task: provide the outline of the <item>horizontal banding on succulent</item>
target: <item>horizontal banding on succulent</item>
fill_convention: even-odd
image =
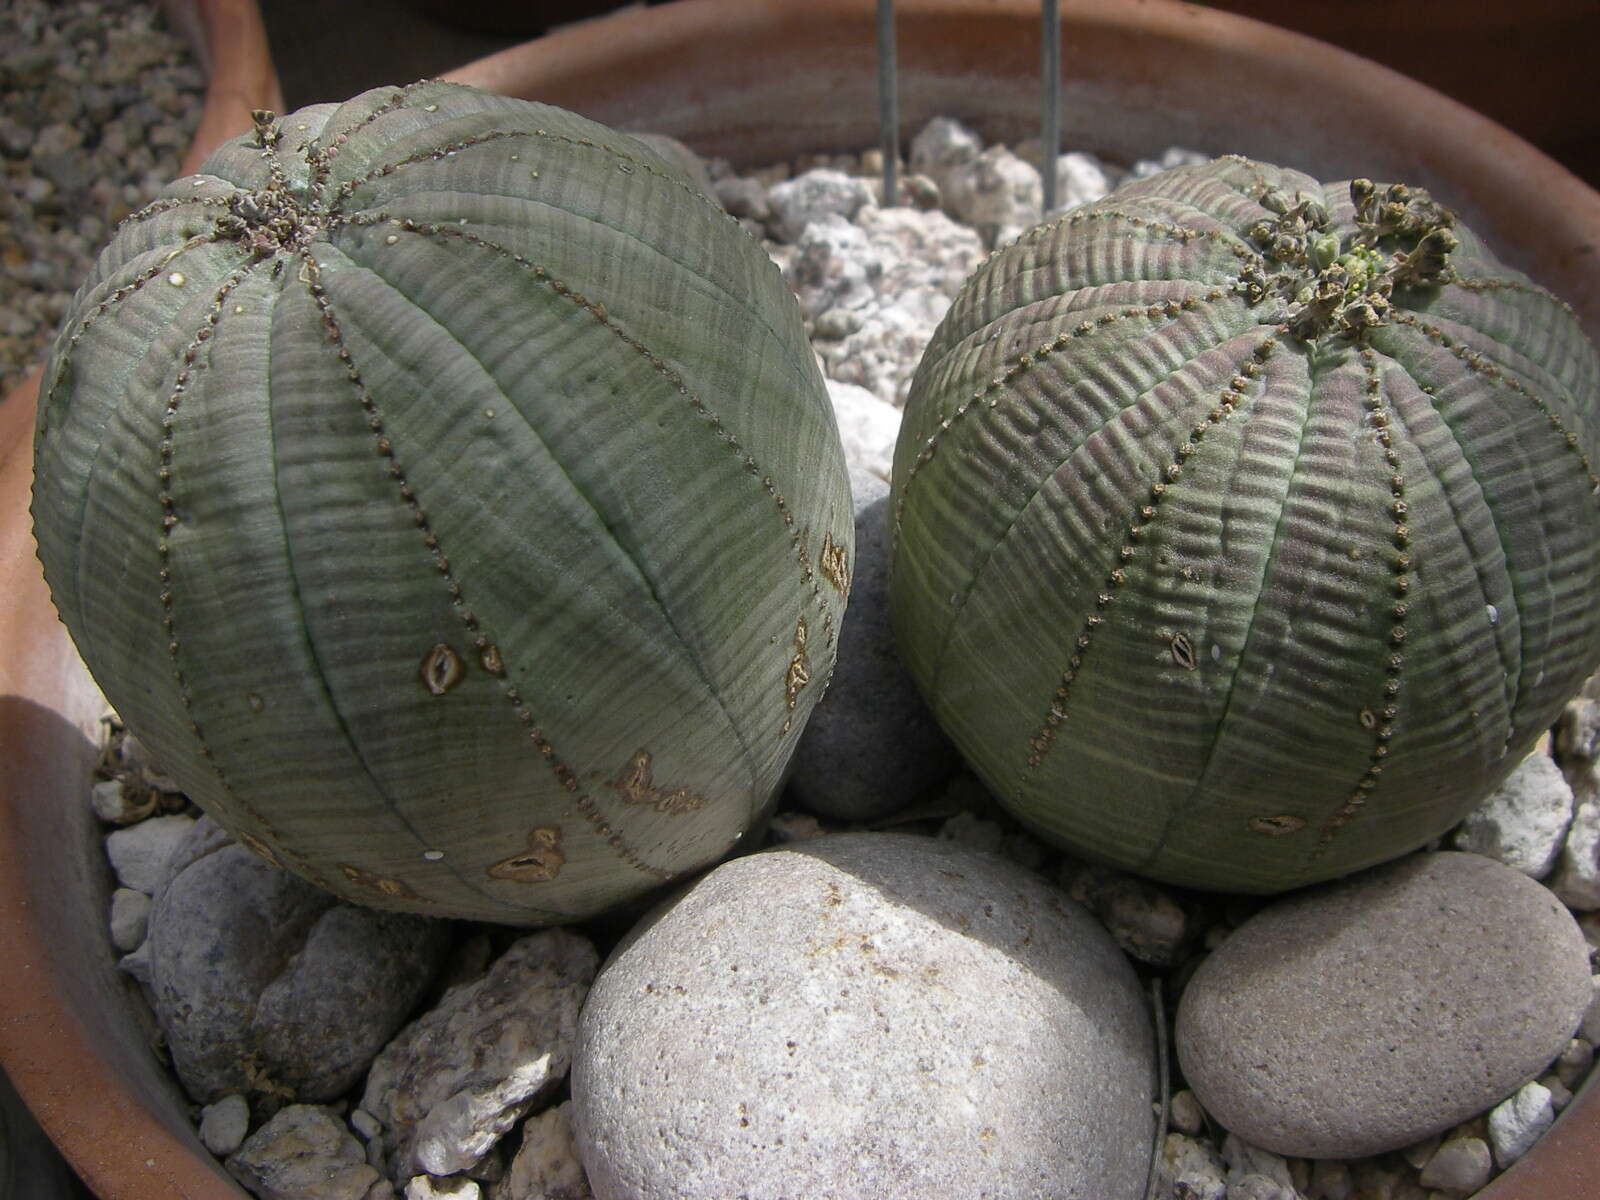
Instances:
[[[905,410],[891,494],[891,613],[902,656],[940,722],[995,795],[1032,828],[1082,854],[1190,886],[1265,893],[1335,877],[1435,838],[1502,778],[1600,658],[1599,361],[1568,306],[1498,261],[1471,230],[1420,189],[1358,181],[1323,184],[1301,173],[1234,157],[1135,182],[998,250],[969,280],[924,354]]]
[[[255,836],[291,869],[363,903],[520,924],[572,919],[617,905],[722,856],[768,803],[820,688],[793,689],[796,620],[809,626],[800,675],[827,677],[846,596],[831,580],[853,552],[852,504],[834,417],[794,299],[776,269],[729,217],[648,147],[569,112],[427,81],[281,117],[258,112],[253,129],[125,223],[68,314],[40,396],[34,510],[41,559],[58,608],[105,694],[202,807]],[[618,761],[649,745],[656,779],[694,782],[633,804],[612,786]],[[562,871],[505,854],[532,829],[558,829]],[[483,865],[552,872],[534,903]],[[346,856],[367,843],[390,885]],[[78,561],[120,562],[118,574],[79,571]],[[800,531],[831,550],[821,570]]]

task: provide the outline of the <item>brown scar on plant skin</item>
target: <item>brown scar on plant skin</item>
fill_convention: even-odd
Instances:
[[[641,749],[632,755],[616,779],[611,784],[628,804],[649,806],[664,814],[675,815],[696,811],[706,805],[705,797],[684,787],[665,789],[655,786],[652,776],[652,757],[648,750]]]
[[[273,850],[261,839],[249,833],[239,833],[238,840],[250,850],[270,865],[281,869],[282,865]]]
[[[465,667],[461,659],[451,647],[443,643],[437,643],[425,654],[419,666],[419,678],[430,693],[436,696],[442,696],[458,684],[465,675]]]
[[[1296,832],[1305,827],[1306,821],[1302,818],[1286,815],[1260,816],[1250,818],[1247,824],[1252,831],[1273,836],[1280,836]]]
[[[562,831],[559,827],[543,826],[529,830],[526,849],[487,868],[486,874],[493,878],[525,883],[545,882],[557,877],[566,859],[561,847]]]
[[[799,693],[810,680],[810,663],[806,651],[808,632],[806,621],[803,615],[798,618],[793,642],[795,653],[788,666],[785,676],[785,700],[790,715],[786,718],[783,728],[786,733],[791,727],[793,715],[797,707]]]
[[[1198,663],[1192,639],[1185,632],[1179,631],[1172,634],[1170,640],[1171,655],[1176,665],[1187,670],[1196,670]]]
[[[843,547],[834,542],[830,531],[825,533],[823,545],[819,557],[819,570],[841,595],[848,595],[850,583],[848,558]]]
[[[348,880],[356,885],[388,897],[413,901],[425,901],[426,898],[422,897],[403,881],[395,878],[383,876],[348,863],[337,863],[338,868]]]

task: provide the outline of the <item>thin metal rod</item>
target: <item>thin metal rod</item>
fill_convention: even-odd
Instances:
[[[899,129],[895,30],[892,0],[877,0],[877,38],[880,129],[880,144],[883,161],[883,207],[890,207],[896,203],[899,147]]]
[[[1060,20],[1058,0],[1042,0],[1041,37],[1041,172],[1043,179],[1043,209],[1046,214],[1056,207],[1057,200],[1057,162],[1060,140]]]

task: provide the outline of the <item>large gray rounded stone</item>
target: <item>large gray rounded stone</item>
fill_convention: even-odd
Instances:
[[[193,1099],[207,1104],[231,1093],[263,1094],[305,1101],[329,1101],[351,1088],[408,1014],[431,979],[448,943],[446,922],[356,907],[271,865],[203,821],[173,853],[175,871],[160,892],[149,916],[148,948],[153,1006],[180,1078]]]
[[[871,500],[857,494],[855,554],[847,620],[841,624],[835,670],[826,693],[815,706],[795,752],[789,794],[798,804],[827,819],[864,821],[881,818],[923,799],[948,780],[961,764],[957,751],[937,724],[895,648],[888,607],[888,488],[879,481],[871,480]]]
[[[1147,1006],[1128,962],[1088,912],[1031,874],[996,857],[913,835],[862,833],[829,836],[724,863],[625,939],[598,977],[581,1017],[571,1082],[579,1149],[597,1200],[723,1197],[1034,1197],[1135,1200],[1144,1195],[1153,1142],[1154,1045]]]
[[[1547,889],[1510,867],[1474,853],[1421,854],[1270,905],[1234,932],[1197,970],[1182,997],[1174,1031],[1180,1066],[1207,1113],[1244,1140],[1280,1154],[1320,1158],[1364,1157],[1415,1143],[1480,1113],[1536,1075],[1566,1046],[1583,1015],[1591,994],[1587,947],[1575,920]]]

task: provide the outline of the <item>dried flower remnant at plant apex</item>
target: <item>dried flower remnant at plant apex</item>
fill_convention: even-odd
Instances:
[[[72,304],[49,363],[40,403],[33,512],[41,557],[57,608],[104,693],[186,791],[242,840],[334,892],[377,906],[524,924],[576,920],[723,856],[769,807],[794,744],[831,671],[845,592],[822,581],[847,568],[854,526],[838,430],[794,300],[771,263],[722,211],[644,145],[573,114],[444,83],[424,83],[256,120],[256,126],[123,225]],[[795,629],[805,629],[806,678],[793,672]]]
[[[1002,248],[969,281],[921,361],[897,447],[892,498],[892,610],[902,653],[941,722],[991,788],[1023,821],[1073,850],[1177,884],[1265,893],[1337,876],[1419,846],[1452,825],[1508,773],[1600,659],[1599,361],[1567,305],[1497,260],[1476,235],[1423,190],[1362,180],[1323,185],[1301,173],[1232,157],[1131,184]]]

